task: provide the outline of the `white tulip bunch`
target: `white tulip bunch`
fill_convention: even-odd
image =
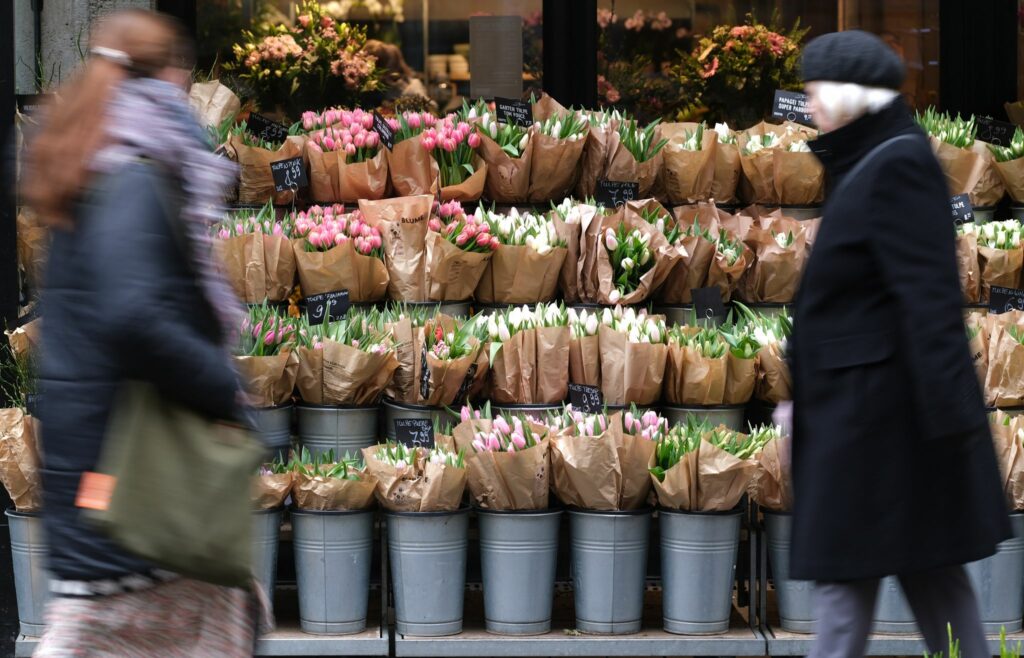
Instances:
[[[979,226],[973,223],[966,223],[958,226],[958,233],[962,235],[976,234],[979,246],[1004,250],[1012,250],[1021,246],[1022,236],[1022,226],[1020,221],[1016,220],[993,221]]]
[[[571,142],[575,142],[585,137],[590,120],[587,114],[580,112],[571,112],[564,115],[552,116],[541,122],[535,122],[534,127],[537,132],[561,140],[567,140]]]
[[[760,136],[752,136],[746,145],[743,149],[743,155],[751,155],[760,151],[779,147],[781,143],[780,138],[774,133],[767,133]]]
[[[570,308],[568,311],[568,321],[572,338],[579,339],[597,335],[600,322],[597,312],[589,312],[585,309],[578,312]]]
[[[621,333],[627,334],[630,343],[645,343],[654,344],[666,342],[667,334],[666,326],[663,320],[650,317],[645,310],[636,311],[631,307],[624,308],[617,305],[614,309],[605,308],[602,313],[601,323]]]
[[[810,153],[811,150],[806,140],[795,140],[789,144],[786,151],[793,152],[799,152]]]
[[[506,214],[497,213],[493,210],[485,210],[479,205],[474,214],[478,220],[489,225],[491,234],[497,237],[501,245],[526,246],[542,255],[550,252],[554,247],[566,247],[566,241],[560,238],[550,217],[530,212],[520,212],[514,207]]]
[[[556,205],[552,201],[552,209],[565,224],[582,224],[583,220],[585,216],[593,216],[598,210],[596,203],[593,199],[588,199],[584,201],[579,201],[571,197],[567,197],[560,203]]]
[[[512,335],[525,330],[538,328],[567,326],[570,318],[569,312],[563,305],[556,303],[539,303],[532,309],[526,305],[515,307],[494,314],[487,320],[487,328],[488,336],[492,343],[501,343],[510,339]]]
[[[478,107],[474,107],[469,110],[468,117],[473,119],[478,113],[479,119],[478,128],[482,132],[490,136],[510,157],[517,158],[521,156],[529,141],[529,133],[525,128],[512,124],[500,124],[495,115],[488,111],[478,112]]]
[[[718,143],[735,145],[737,142],[736,136],[726,123],[716,123],[714,129],[717,134]]]

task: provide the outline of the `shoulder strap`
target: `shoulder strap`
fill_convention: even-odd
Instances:
[[[911,134],[902,134],[891,138],[879,144],[866,154],[843,178],[838,187],[832,192],[832,196],[836,195],[846,187],[860,173],[861,173],[866,165],[888,147],[902,140],[910,139],[914,139],[915,136]]]

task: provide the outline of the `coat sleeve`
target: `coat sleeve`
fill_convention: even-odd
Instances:
[[[970,360],[962,313],[960,289],[955,256],[955,233],[944,175],[925,144],[915,144],[912,149],[884,161],[877,170],[867,214],[870,244],[887,285],[897,300],[902,339],[900,345],[911,368],[912,393],[924,437],[934,439],[971,432],[986,423],[980,386]]]
[[[84,217],[89,226],[91,263],[89,269],[95,274],[100,307],[98,315],[102,337],[117,346],[121,361],[129,375],[153,382],[163,394],[196,411],[215,418],[229,419],[237,416],[235,399],[238,382],[226,350],[199,331],[195,323],[182,316],[181,306],[168,302],[174,292],[167,289],[175,274],[175,259],[183,257],[173,238],[158,197],[157,174],[141,164],[128,166],[97,200]]]

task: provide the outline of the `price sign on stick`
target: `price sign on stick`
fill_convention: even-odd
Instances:
[[[719,287],[705,287],[707,288],[692,289],[691,292],[693,303],[698,321],[710,321],[717,322],[725,319],[726,312]]]
[[[595,200],[597,204],[602,205],[608,208],[616,208],[625,204],[626,202],[634,200],[639,196],[639,183],[634,181],[619,181],[602,179],[597,181],[597,186],[595,192]]]
[[[270,166],[274,181],[276,192],[294,191],[308,186],[308,179],[301,155],[294,158],[272,162]]]
[[[952,216],[954,221],[954,225],[958,225],[974,221],[973,208],[970,199],[969,194],[962,194],[952,197],[951,204]]]
[[[421,447],[431,449],[435,447],[433,423],[431,419],[394,419],[394,425],[396,440],[408,447],[413,448]]]
[[[349,290],[343,290],[312,295],[305,298],[306,311],[310,324],[321,324],[326,321],[335,321],[345,317],[350,306]]]
[[[378,135],[382,144],[390,151],[394,148],[394,132],[389,124],[376,110],[373,114],[373,129]]]
[[[498,121],[510,125],[516,125],[522,127],[528,127],[533,124],[532,109],[530,103],[518,100],[502,98],[495,98],[495,108]]]
[[[1024,310],[1024,290],[998,286],[991,286],[990,293],[989,309],[991,313],[998,314],[1015,310]]]
[[[288,136],[288,128],[282,124],[274,121],[260,114],[252,112],[246,122],[246,130],[251,134],[266,141],[273,142],[283,142]]]
[[[1014,134],[1016,126],[1013,124],[993,119],[990,117],[977,117],[976,115],[975,119],[977,127],[977,139],[994,145],[1001,146],[1009,145]]]
[[[809,126],[815,126],[808,108],[808,97],[803,93],[791,91],[776,90],[772,110],[772,117],[792,121]]]
[[[603,411],[604,407],[603,396],[601,390],[597,387],[579,384],[571,383],[568,385],[569,391],[570,402],[574,409],[578,409],[586,413],[599,413]]]

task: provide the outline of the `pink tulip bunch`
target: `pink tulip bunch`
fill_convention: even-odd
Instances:
[[[670,429],[669,421],[652,410],[647,410],[641,414],[634,405],[623,415],[623,428],[626,433],[640,437],[647,440],[657,441],[664,437]]]
[[[412,112],[406,111],[396,118],[388,118],[387,121],[395,133],[395,142],[397,143],[416,136],[427,130],[432,128],[437,124],[438,120],[434,115],[427,112]]]
[[[543,438],[532,431],[528,424],[518,417],[512,417],[511,422],[503,416],[499,415],[492,420],[490,431],[477,431],[474,435],[472,446],[476,452],[507,452],[512,453],[533,447]]]
[[[435,202],[434,213],[428,223],[428,228],[442,235],[445,239],[464,251],[479,252],[487,252],[496,250],[500,244],[498,238],[490,233],[490,226],[482,217],[475,215],[467,215],[458,201],[451,201],[440,205]]]
[[[252,356],[272,356],[278,354],[282,349],[291,345],[297,337],[298,325],[297,320],[286,316],[279,315],[274,308],[266,304],[251,308],[247,317],[243,319],[240,335],[240,346],[238,351],[241,355]]]
[[[555,430],[571,429],[575,435],[585,437],[597,437],[603,434],[609,428],[610,420],[605,413],[595,414],[587,414],[573,408],[571,404],[567,404],[562,413],[548,418],[548,426]]]
[[[442,186],[459,185],[475,172],[473,161],[475,153],[481,142],[480,136],[468,122],[460,120],[456,114],[449,114],[433,126],[424,130],[420,136],[420,142],[424,149],[431,152],[439,167]]]
[[[350,111],[339,108],[330,108],[321,112],[307,111],[303,112],[300,118],[303,131],[310,133],[330,127],[341,122],[344,113],[352,114]]]
[[[308,144],[311,149],[322,152],[332,152],[345,151],[347,163],[363,162],[376,156],[380,148],[379,135],[373,129],[373,114],[359,109],[351,111],[345,110],[329,110],[326,114],[337,111],[338,117],[331,116],[332,123],[311,134]]]
[[[228,216],[215,227],[215,235],[221,239],[227,239],[238,236],[256,233],[291,238],[295,228],[291,217],[286,215],[283,219],[277,221],[275,212],[272,205],[268,204],[254,213],[252,210],[240,210]]]
[[[382,238],[378,229],[366,223],[358,211],[346,214],[341,203],[324,207],[317,205],[311,207],[306,211],[297,213],[295,220],[295,235],[304,239],[305,250],[309,252],[320,251],[327,251],[336,246],[351,242],[359,254],[383,259]]]

